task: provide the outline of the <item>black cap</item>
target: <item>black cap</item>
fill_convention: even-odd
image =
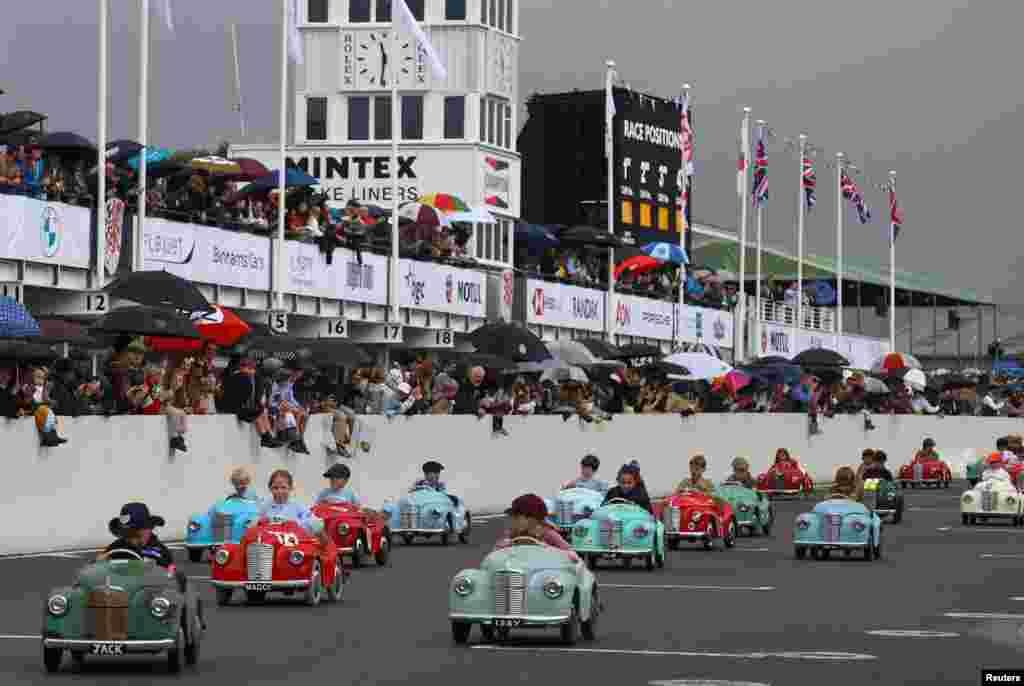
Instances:
[[[422,467],[422,471],[426,474],[431,473],[435,473],[439,474],[444,468],[443,465],[436,461],[429,461],[424,463]]]
[[[640,475],[639,463],[635,460],[633,460],[628,463],[622,466],[619,471],[619,475],[627,474]]]
[[[1010,443],[1009,437],[1002,437],[998,439],[997,438],[996,447],[999,450],[1008,450]]]
[[[134,502],[126,504],[121,508],[119,517],[111,519],[108,527],[113,534],[119,536],[123,531],[133,529],[150,529],[165,526],[165,520],[161,517],[152,515],[145,503]]]
[[[887,455],[884,451],[880,450],[876,450],[874,454],[874,458],[876,462],[883,463],[887,461]]]
[[[923,447],[925,448],[934,447],[936,444],[933,438],[926,438],[923,442]]]
[[[596,471],[598,470],[600,465],[600,461],[598,457],[592,454],[588,454],[582,459],[580,464],[585,467],[589,467]]]
[[[336,463],[329,468],[323,475],[324,478],[333,479],[349,479],[351,475],[351,470],[347,465],[340,463]]]

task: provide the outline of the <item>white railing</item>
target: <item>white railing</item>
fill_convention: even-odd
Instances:
[[[761,321],[789,326],[793,326],[797,323],[798,311],[797,306],[769,300],[761,299],[758,315]],[[835,313],[833,309],[820,307],[804,306],[803,311],[803,321],[799,328],[807,330],[831,333],[835,331]]]

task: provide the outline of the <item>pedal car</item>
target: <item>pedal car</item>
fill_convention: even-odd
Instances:
[[[564,537],[569,537],[576,522],[591,516],[593,512],[600,508],[604,498],[604,494],[589,488],[571,488],[560,491],[554,500],[545,499],[549,514],[548,523],[558,528]]]
[[[215,505],[212,518],[209,512],[195,514],[191,517],[187,526],[184,544],[187,550],[190,561],[196,563],[201,562],[204,552],[226,543],[238,543],[244,533],[258,518],[260,505],[256,500],[233,495],[225,498]]]
[[[981,482],[963,494],[960,500],[962,523],[967,526],[990,520],[1009,519],[1014,527],[1024,525],[1022,505],[1024,495],[1008,481],[989,480]]]
[[[391,533],[402,537],[404,543],[410,545],[416,537],[430,538],[439,535],[441,545],[448,546],[451,535],[457,535],[460,542],[468,544],[471,528],[471,516],[461,499],[428,487],[424,487],[415,490],[400,499],[397,505],[385,504],[384,511],[390,515],[390,529]]]
[[[774,507],[768,498],[763,493],[751,489],[738,482],[726,481],[717,487],[716,494],[730,504],[738,529],[752,536],[755,532],[765,536],[769,536],[774,522]]]
[[[904,495],[899,492],[896,482],[891,480],[874,478],[865,480],[864,484],[865,502],[873,502],[873,511],[881,518],[891,517],[892,523],[898,523],[902,521],[904,510]]]
[[[714,550],[716,539],[721,539],[726,548],[733,548],[738,534],[738,524],[731,506],[728,501],[696,490],[687,490],[655,503],[655,514],[664,529],[664,535],[670,548],[676,551],[683,540],[703,543],[705,550]]]
[[[379,566],[388,564],[390,547],[390,533],[387,516],[381,515],[367,515],[360,507],[347,503],[322,503],[315,506],[311,512],[324,521],[325,530],[334,542],[340,554],[350,556],[353,568],[362,567],[365,556],[372,555]]]
[[[342,598],[347,572],[343,569],[341,557],[333,540],[326,545],[295,522],[276,518],[263,518],[244,534],[239,544],[225,544],[215,551],[212,567],[211,584],[215,587],[218,606],[229,604],[235,589],[244,589],[248,603],[262,603],[269,592],[281,592],[290,597],[300,591],[306,604],[312,606],[319,604],[325,591],[329,600],[338,601]]]
[[[43,661],[47,672],[58,672],[65,651],[70,652],[74,669],[79,671],[87,656],[120,657],[132,654],[166,654],[168,671],[178,673],[183,664],[195,665],[199,657],[203,630],[197,607],[197,592],[192,588],[184,588],[174,574],[129,550],[117,550],[106,560],[87,565],[79,571],[73,585],[52,590],[45,601],[42,640]]]
[[[513,539],[511,547],[489,553],[478,569],[465,569],[457,573],[451,582],[449,616],[454,641],[459,645],[467,643],[473,625],[478,624],[484,641],[507,640],[512,629],[529,628],[559,628],[562,641],[570,645],[575,643],[579,634],[587,641],[595,640],[598,617],[602,610],[595,576],[584,565],[574,563],[563,551],[550,547],[533,538],[522,537]]]
[[[586,558],[589,566],[595,569],[600,558],[621,559],[625,567],[630,567],[634,558],[643,558],[649,571],[665,566],[665,528],[651,513],[627,500],[615,498],[599,508],[589,517],[578,521],[572,530],[571,545],[574,550]]]
[[[949,488],[952,478],[952,471],[946,463],[938,459],[922,461],[916,460],[900,467],[898,478],[902,488],[906,488],[908,484],[913,488],[920,486],[933,486],[937,488]]]
[[[810,476],[796,464],[788,461],[772,465],[768,470],[757,477],[756,490],[768,496],[798,496],[807,497],[813,492],[814,484]]]
[[[882,523],[879,516],[860,503],[844,498],[835,498],[818,503],[812,511],[797,516],[794,529],[794,550],[797,559],[803,559],[809,551],[811,556],[822,560],[827,559],[833,550],[842,550],[845,556],[849,557],[855,552],[862,552],[866,561],[876,560],[881,557]]]

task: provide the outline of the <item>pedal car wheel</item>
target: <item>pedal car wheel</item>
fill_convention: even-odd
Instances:
[[[896,512],[892,516],[892,523],[897,524],[902,521],[903,513],[903,507],[902,503],[897,506]]]
[[[973,526],[978,524],[979,520],[977,516],[973,514],[969,515],[969,524]]]
[[[385,566],[389,563],[390,547],[390,534],[386,533],[380,538],[379,548],[375,556],[375,560],[378,566]]]
[[[964,513],[963,513],[961,518],[962,520],[962,525],[966,526],[969,525],[969,518],[968,514]]]
[[[452,632],[452,636],[455,643],[459,645],[465,645],[468,641],[472,626],[470,623],[453,621],[451,624]]]
[[[665,567],[665,562],[666,562],[664,554],[660,552],[656,551],[655,554],[655,562],[656,566],[660,569]]]
[[[869,537],[868,542],[864,547],[863,551],[864,553],[864,560],[871,562],[874,558],[874,548],[873,541],[871,537]]]
[[[794,554],[796,559],[801,560],[805,559],[807,552],[806,547],[802,546],[796,546],[794,549]]]
[[[463,544],[467,544],[470,542],[471,522],[471,516],[469,512],[466,512],[466,517],[465,526],[463,530],[458,534],[458,538],[459,542]]]
[[[588,554],[586,558],[586,563],[588,568],[593,571],[597,569],[598,556],[595,554]]]
[[[715,549],[715,527],[713,522],[709,522],[703,541],[704,550],[711,551]]]
[[[448,546],[450,542],[451,533],[455,530],[452,524],[451,515],[449,515],[446,520],[446,530],[440,534],[440,545],[444,547]]]
[[[627,556],[623,558],[622,563],[622,567],[625,569],[630,569],[632,566],[632,558]]]
[[[72,651],[71,654],[72,668],[72,672],[77,674],[83,670],[85,663],[85,653],[81,651]]]
[[[198,616],[193,618],[193,626],[189,632],[188,636],[189,640],[185,647],[184,651],[185,663],[190,666],[194,666],[198,663],[201,652],[201,634],[202,630]]]
[[[727,529],[723,538],[723,542],[726,548],[734,548],[737,538],[737,527],[735,521],[731,521]]]
[[[568,646],[576,645],[579,631],[579,613],[576,601],[572,606],[570,617],[566,623],[561,625],[560,630],[560,636],[562,643]]]
[[[195,563],[200,563],[203,558],[203,548],[189,548],[187,552],[190,562]]]
[[[592,591],[591,600],[591,612],[588,620],[580,623],[580,630],[582,637],[585,641],[592,641],[596,640],[596,631],[601,610],[598,590],[595,586]]]
[[[336,560],[334,581],[331,586],[327,591],[328,595],[328,599],[332,602],[340,602],[343,597],[345,588],[345,579],[343,566],[340,557]]]
[[[321,570],[319,561],[315,561],[313,567],[310,580],[310,584],[306,590],[304,600],[305,604],[312,607],[318,605],[321,599],[322,585],[322,581]]]
[[[185,658],[184,652],[185,646],[185,638],[183,630],[179,625],[174,643],[167,653],[167,667],[169,673],[176,674],[180,672]]]
[[[849,558],[852,554],[852,550],[848,548],[843,550],[844,557]]]
[[[402,534],[403,543],[406,545],[411,545],[413,541],[413,535],[411,534]]]
[[[266,592],[262,591],[246,591],[246,600],[247,604],[254,605],[263,604],[266,599]]]
[[[51,673],[56,673],[60,668],[62,662],[64,650],[60,648],[50,648],[43,645],[43,661],[46,672]]]
[[[353,550],[351,554],[352,564],[353,568],[361,568],[363,565],[363,560],[365,552],[365,546],[362,534],[358,534],[355,542],[353,545]]]
[[[672,550],[679,550],[680,546],[680,539],[676,538],[671,538],[667,540],[668,548]]]
[[[233,589],[227,588],[215,588],[216,598],[216,602],[218,606],[225,606],[229,604],[232,598],[233,593]]]
[[[655,554],[653,552],[645,556],[645,563],[647,571],[654,571],[656,567],[655,558]]]
[[[485,643],[493,643],[495,640],[495,628],[491,625],[481,624],[480,629],[482,638]]]
[[[774,513],[773,509],[769,506],[768,512],[767,519],[761,523],[761,531],[762,535],[766,536],[770,536],[774,522]]]

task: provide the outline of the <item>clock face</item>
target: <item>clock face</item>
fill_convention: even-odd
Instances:
[[[362,86],[372,89],[386,89],[396,85],[400,87],[414,85],[419,71],[419,50],[411,41],[400,38],[398,44],[398,55],[392,55],[392,44],[390,32],[385,31],[374,31],[356,37],[356,62],[355,66],[357,79]]]

